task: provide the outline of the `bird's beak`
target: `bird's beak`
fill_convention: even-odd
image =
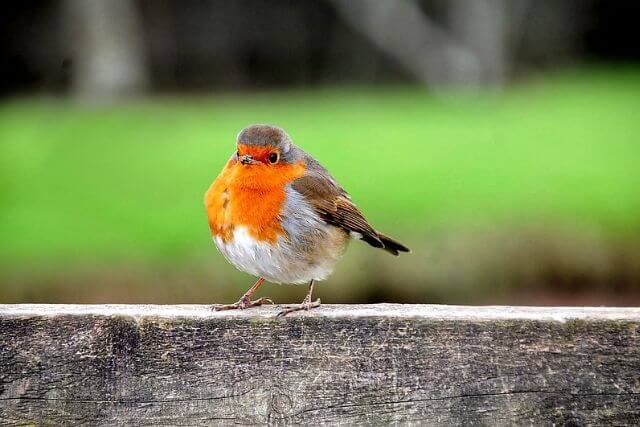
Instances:
[[[240,155],[239,158],[240,163],[245,164],[243,165],[256,164],[257,162],[257,161],[253,159],[253,157],[249,155]]]

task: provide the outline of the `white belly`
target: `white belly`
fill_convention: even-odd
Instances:
[[[262,277],[273,283],[289,283],[293,284],[306,283],[313,279],[317,281],[326,279],[332,272],[344,249],[344,244],[339,248],[326,246],[327,241],[318,241],[314,251],[310,253],[301,252],[296,247],[282,237],[274,244],[259,242],[249,235],[245,227],[236,227],[231,241],[225,242],[219,237],[214,238],[215,244],[226,259],[238,269],[252,275]],[[346,238],[341,239],[346,243]]]

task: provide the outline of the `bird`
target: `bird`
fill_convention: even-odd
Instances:
[[[312,296],[315,283],[327,279],[352,239],[361,240],[376,248],[382,249],[393,255],[410,251],[408,247],[373,228],[346,192],[327,170],[313,157],[295,144],[282,128],[266,124],[255,124],[242,129],[236,139],[236,150],[205,193],[204,201],[210,232],[217,248],[228,262],[241,271],[257,277],[257,281],[234,304],[212,306],[215,311],[250,308],[274,302],[265,296],[255,300],[250,299],[265,280],[277,284],[308,284],[307,293],[302,303],[285,307],[277,316],[284,316],[295,311],[308,310],[320,306],[320,299],[313,301]]]

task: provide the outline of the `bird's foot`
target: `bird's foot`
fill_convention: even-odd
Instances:
[[[235,303],[223,305],[213,305],[212,310],[216,311],[220,311],[238,309],[244,309],[252,307],[260,306],[264,304],[275,304],[271,299],[266,297],[262,297],[256,300],[252,301],[248,297],[244,297]]]
[[[291,313],[298,311],[305,310],[309,310],[313,308],[319,307],[321,304],[320,298],[315,301],[311,301],[310,297],[308,297],[300,304],[291,306],[287,306],[283,307],[283,310],[278,313],[276,317],[283,317]]]

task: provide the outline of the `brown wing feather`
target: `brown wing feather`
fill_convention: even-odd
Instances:
[[[328,223],[341,228],[350,233],[359,233],[361,239],[375,247],[385,248],[385,245],[376,231],[367,221],[348,195],[326,171],[312,171],[307,172],[303,177],[299,178],[292,183],[292,187],[303,195],[321,217]],[[397,254],[397,250],[390,250],[390,252]]]

